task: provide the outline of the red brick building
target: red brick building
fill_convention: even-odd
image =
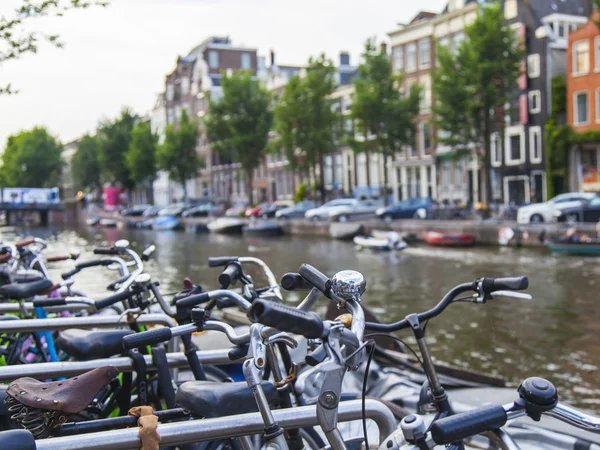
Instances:
[[[567,121],[574,131],[578,133],[590,130],[600,130],[600,31],[595,22],[600,19],[600,14],[596,11],[592,20],[588,21],[585,25],[569,33],[567,55]],[[592,191],[600,190],[599,164],[600,156],[600,142],[592,143],[579,144],[572,147],[569,156],[569,188],[573,191],[585,190]]]

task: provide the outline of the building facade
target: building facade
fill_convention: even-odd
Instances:
[[[592,130],[600,131],[600,32],[595,22],[600,19],[600,14],[596,11],[592,20],[578,29],[570,32],[568,36],[567,63],[567,122],[575,133],[581,133]],[[569,153],[569,190],[574,191],[600,191],[600,142],[588,142],[572,146]]]

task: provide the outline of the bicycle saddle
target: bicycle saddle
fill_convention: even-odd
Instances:
[[[39,294],[43,293],[53,286],[52,281],[43,278],[42,280],[29,282],[18,284],[8,284],[0,286],[0,296],[10,299],[17,300],[27,299]]]
[[[70,356],[79,361],[82,361],[106,358],[123,353],[123,347],[122,343],[123,337],[135,333],[130,330],[95,330],[69,329],[60,333],[56,341],[56,346]]]
[[[7,389],[7,394],[25,406],[38,409],[59,411],[69,414],[79,413],[87,407],[101,389],[105,387],[118,373],[117,368],[110,366],[104,366],[66,380],[51,382],[44,382],[28,377],[18,379],[11,383]]]

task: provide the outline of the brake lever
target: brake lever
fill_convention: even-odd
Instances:
[[[495,291],[490,294],[491,299],[492,298],[501,297],[509,297],[526,300],[531,300],[534,298],[529,294],[512,291]]]
[[[280,332],[269,336],[264,339],[263,342],[265,345],[269,345],[277,343],[282,343],[291,348],[294,349],[298,346],[298,342],[293,338],[284,332]]]

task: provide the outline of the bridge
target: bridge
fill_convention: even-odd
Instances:
[[[58,188],[23,188],[5,187],[0,189],[0,211],[4,212],[6,217],[6,224],[11,225],[15,224],[34,213],[39,214],[39,219],[40,225],[44,226],[48,225],[48,216],[51,211],[63,211],[63,207],[60,201]]]

